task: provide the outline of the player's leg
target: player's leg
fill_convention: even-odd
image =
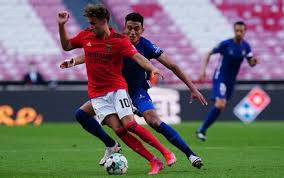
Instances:
[[[201,126],[196,133],[197,138],[198,138],[203,141],[207,140],[206,139],[206,132],[209,127],[216,121],[219,116],[221,112],[226,106],[228,96],[231,95],[232,91],[233,90],[226,90],[228,89],[226,84],[222,82],[214,81],[213,84],[213,98],[211,98],[215,101],[214,106],[212,106],[209,112],[205,118]]]
[[[131,93],[131,96],[134,106],[136,106],[139,112],[143,113],[144,118],[147,123],[148,124],[155,130],[159,133],[160,133],[171,143],[184,153],[191,162],[194,167],[198,167],[199,168],[203,165],[202,160],[198,157],[196,155],[185,142],[178,133],[178,132],[171,127],[167,124],[161,121],[156,111],[151,99],[149,95],[145,90],[142,89],[135,92],[136,93]],[[173,164],[176,160],[176,158],[172,155],[168,155],[168,160],[169,165]]]
[[[151,168],[149,174],[157,174],[162,168],[163,167],[161,162],[143,146],[143,144],[126,130],[122,125],[121,121],[119,120],[115,110],[114,104],[111,102],[107,102],[109,101],[113,101],[114,96],[114,92],[112,92],[107,95],[103,97],[101,97],[95,98],[91,100],[93,108],[98,116],[98,120],[99,119],[105,124],[112,128],[115,132],[127,146],[128,146],[134,151],[139,154],[150,162]],[[131,109],[130,112],[132,112]]]
[[[129,128],[128,125],[129,127],[128,123],[133,123],[130,121],[134,121],[131,119],[127,118],[127,116],[126,116],[121,119],[123,120],[125,125],[126,125],[126,128],[123,127],[123,131],[119,130],[116,132],[118,136],[119,135],[124,132],[129,133],[128,131],[132,132],[137,135],[143,140],[144,140],[145,142],[145,137],[147,141],[146,142],[149,143],[149,142],[147,142],[149,140],[149,135],[148,130],[143,130],[146,136],[140,136],[142,135],[141,132],[137,133],[137,129],[135,128]],[[150,160],[151,159],[146,159],[148,160],[150,165],[150,169],[149,173],[150,175],[159,173],[164,167],[163,164],[163,162],[159,159],[155,157]],[[133,138],[131,141],[129,138],[125,138],[125,143],[126,141],[132,144],[135,144],[134,139],[138,141],[137,139],[130,134],[128,135],[131,135]],[[140,143],[142,147],[143,146],[141,142],[139,140],[139,145]],[[134,151],[138,151],[137,147]],[[155,142],[155,139],[152,139],[153,142]],[[145,152],[146,150],[146,148],[144,146],[145,151],[142,152]],[[129,122],[125,121],[128,120],[129,120]],[[121,138],[123,139],[122,136]],[[141,151],[143,150],[138,150]],[[154,144],[155,146],[155,143]]]
[[[103,165],[106,160],[112,153],[119,152],[121,149],[120,145],[105,132],[99,123],[94,117],[95,114],[93,110],[92,105],[90,101],[88,101],[82,105],[75,113],[76,119],[86,131],[100,139],[105,145],[106,146],[105,153],[103,157],[98,164]]]
[[[220,114],[223,109],[224,109],[226,105],[226,101],[227,100],[223,99],[216,98],[215,101],[214,106],[212,106],[209,112],[205,118],[201,126],[196,133],[197,136],[200,140],[205,141],[206,139],[206,133],[208,128],[216,121]]]
[[[92,105],[90,101],[88,101],[82,105],[79,109],[77,109],[75,113],[76,119],[86,131],[87,131],[91,134],[97,137],[104,143],[106,147],[112,147],[116,145],[116,144],[115,140],[110,137],[102,128],[98,121],[93,117],[95,114],[93,110]]]
[[[167,124],[161,121],[156,111],[157,110],[151,109],[153,110],[147,110],[143,112],[144,117],[146,122],[154,129],[159,133],[160,133],[171,143],[184,153],[186,156],[191,162],[192,166],[196,167],[200,169],[203,165],[202,159],[195,154],[190,148],[187,144],[182,138],[177,131]],[[169,155],[169,162],[174,161],[175,161],[175,158],[171,157],[171,155]]]
[[[147,160],[148,160],[150,165],[150,169],[149,174],[156,174],[160,172],[163,168],[163,163],[158,159],[151,153],[147,150],[141,142],[127,131],[122,125],[121,121],[119,121],[117,115],[116,115],[113,114],[106,117],[103,122],[105,124],[112,128],[115,132],[127,146],[128,146],[134,151],[143,157]]]
[[[108,126],[120,137],[123,142],[133,150],[149,161],[153,160],[154,159],[154,155],[149,152],[143,145],[143,144],[127,131],[123,126],[121,122],[118,118],[116,114],[113,114],[106,116],[102,123]]]
[[[125,90],[117,90],[114,96],[115,105],[118,115],[122,122],[124,127],[129,131],[135,134],[141,138],[141,139],[155,148],[160,151],[163,155],[163,156],[167,155],[171,153],[167,148],[160,143],[160,142],[149,130],[138,124],[136,122],[134,119],[134,115],[133,115],[131,103],[129,98],[128,95]]]

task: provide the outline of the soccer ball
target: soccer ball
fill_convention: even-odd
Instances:
[[[127,171],[128,167],[128,163],[126,157],[119,153],[114,153],[107,159],[104,165],[105,169],[108,173],[108,174],[113,175],[118,175],[125,174]]]

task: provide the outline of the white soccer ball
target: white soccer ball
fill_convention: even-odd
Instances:
[[[113,175],[118,175],[125,174],[127,171],[128,167],[128,163],[126,157],[119,153],[114,153],[107,159],[104,165],[105,169],[108,173],[108,174]]]

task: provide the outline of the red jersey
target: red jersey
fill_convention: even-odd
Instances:
[[[88,94],[89,98],[93,98],[104,95],[110,92],[120,89],[127,89],[127,84],[125,80],[122,75],[123,57],[133,57],[137,52],[136,48],[131,44],[127,36],[117,33],[114,30],[110,29],[111,33],[109,37],[105,39],[98,39],[93,33],[91,28],[87,29],[82,31],[76,36],[70,40],[72,46],[79,48],[83,48],[85,53],[85,62],[87,70],[88,82]]]

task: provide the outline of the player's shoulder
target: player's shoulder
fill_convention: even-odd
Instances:
[[[123,39],[121,40],[127,39],[127,36],[123,34],[116,32],[114,32],[112,37],[118,39]]]
[[[144,37],[141,36],[139,41],[141,44],[150,46],[154,45],[154,43],[148,39]]]
[[[144,47],[152,49],[155,48],[155,49],[158,48],[159,50],[159,47],[151,41],[148,39],[144,37],[140,37],[139,44],[140,42],[140,45],[144,46]]]
[[[233,38],[229,38],[224,40],[220,43],[226,44],[229,44],[234,43],[234,39]]]
[[[221,40],[217,46],[217,47],[221,48],[219,47],[223,48],[227,46],[228,46],[233,43],[233,42],[232,38],[228,38],[230,39],[226,39],[222,41]]]
[[[125,43],[123,44],[128,43],[129,43],[129,41],[128,37],[124,34],[119,33],[117,32],[113,32],[112,37],[111,36],[112,40],[113,40],[119,43]]]
[[[88,27],[84,29],[79,32],[78,35],[82,37],[85,37],[92,33],[92,28],[90,27]]]
[[[128,39],[126,35],[121,33],[116,32],[113,28],[110,28],[110,30],[112,34],[112,38],[115,39],[121,40]]]
[[[243,40],[243,44],[247,47],[251,46],[250,45],[250,44],[247,40]]]
[[[139,40],[140,40],[140,43],[149,44],[153,43],[152,42],[146,38],[141,36]]]
[[[93,31],[92,27],[88,27],[84,29],[80,32],[83,33],[91,33]]]

